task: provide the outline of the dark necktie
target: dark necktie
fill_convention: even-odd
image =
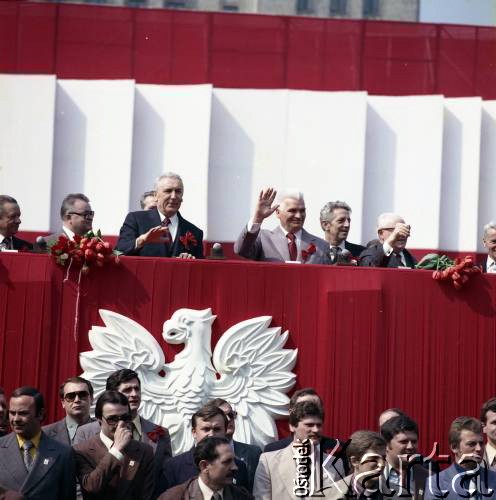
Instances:
[[[339,254],[343,251],[342,250],[340,247],[335,247],[334,245],[332,248],[331,246],[332,263],[337,263]]]
[[[399,267],[403,267],[403,263],[400,254],[396,253],[393,252],[390,256],[389,264],[388,267],[393,267],[397,268]]]
[[[222,499],[221,495],[217,492],[214,492],[211,498],[211,500],[220,500]]]
[[[6,237],[0,245],[0,250],[4,250],[3,249],[7,250],[11,250],[13,249],[13,245],[12,238],[10,237]]]
[[[164,240],[164,244],[169,252],[172,244],[172,239],[171,234],[169,228],[169,226],[171,222],[169,218],[167,217],[166,216],[160,225],[166,229],[163,236]]]
[[[287,236],[288,240],[288,245],[290,260],[292,261],[296,261],[297,259],[297,253],[296,238],[294,234],[292,233],[288,233]]]
[[[30,452],[31,448],[34,446],[32,442],[28,440],[23,443],[23,460],[26,468],[29,473],[33,463],[33,459]]]

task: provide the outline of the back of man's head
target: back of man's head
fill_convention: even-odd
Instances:
[[[294,392],[290,399],[289,407],[290,411],[298,402],[305,401],[312,401],[322,406],[322,402],[319,396],[314,388],[310,387],[306,387],[298,390]]]
[[[131,380],[136,379],[140,384],[140,380],[138,374],[134,371],[130,369],[122,369],[112,373],[107,379],[106,384],[106,390],[113,390],[118,391],[119,386],[123,383],[128,382]]]

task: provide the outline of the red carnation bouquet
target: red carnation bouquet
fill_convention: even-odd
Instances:
[[[49,246],[49,252],[55,259],[56,263],[64,267],[73,263],[81,265],[81,271],[84,275],[89,272],[91,267],[102,267],[108,263],[118,263],[121,252],[115,251],[110,243],[102,239],[100,229],[95,234],[92,230],[83,237],[75,235],[73,241],[64,235],[60,236],[57,241]]]
[[[471,276],[481,273],[481,268],[474,264],[472,256],[467,256],[462,259],[458,258],[453,261],[445,255],[440,256],[434,253],[423,257],[416,267],[417,268],[427,270],[433,269],[432,278],[438,281],[447,281],[451,283],[456,290],[461,290],[470,279]]]

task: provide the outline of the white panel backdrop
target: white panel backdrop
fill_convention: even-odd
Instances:
[[[53,77],[0,75],[0,191],[19,198],[23,215],[22,230],[43,231],[60,227],[58,212],[62,197],[70,191],[83,191],[90,197],[96,212],[95,226],[107,234],[117,234],[127,211],[137,209],[140,193],[152,188],[155,177],[165,171],[177,171],[185,180],[183,215],[204,228],[208,240],[233,241],[250,216],[258,192],[265,186],[303,190],[307,203],[307,229],[320,235],[319,210],[328,200],[346,200],[353,208],[351,241],[364,243],[375,236],[375,220],[380,211],[397,211],[412,225],[411,247],[467,251],[480,250],[481,227],[496,216],[496,102],[475,98],[445,99],[441,96],[371,97],[362,92],[318,92],[279,90],[213,89],[210,85],[184,86],[135,85],[134,81],[57,80]]]
[[[48,228],[50,217],[50,200],[52,169],[56,79],[52,76],[0,75],[0,193],[10,195],[17,199],[22,208],[22,229],[27,230],[42,230]]]
[[[111,234],[117,231],[129,206],[129,190],[131,175],[131,164],[135,86],[133,80],[58,80],[56,110],[54,159],[53,164],[52,209],[51,229],[56,230],[60,225],[59,205],[66,194],[72,192],[83,192],[90,198],[92,207],[95,211],[94,228],[100,228],[105,234]]]

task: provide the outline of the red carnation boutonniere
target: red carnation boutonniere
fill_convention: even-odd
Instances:
[[[187,231],[184,235],[179,237],[179,239],[183,246],[186,250],[190,250],[190,244],[192,247],[196,247],[198,243],[195,237],[191,231]]]
[[[155,426],[154,430],[147,433],[148,438],[155,443],[157,443],[160,438],[165,436],[167,434],[166,433],[165,429],[160,426]]]
[[[302,250],[302,258],[303,262],[306,262],[309,257],[316,252],[316,247],[312,242],[307,248],[306,250]]]

